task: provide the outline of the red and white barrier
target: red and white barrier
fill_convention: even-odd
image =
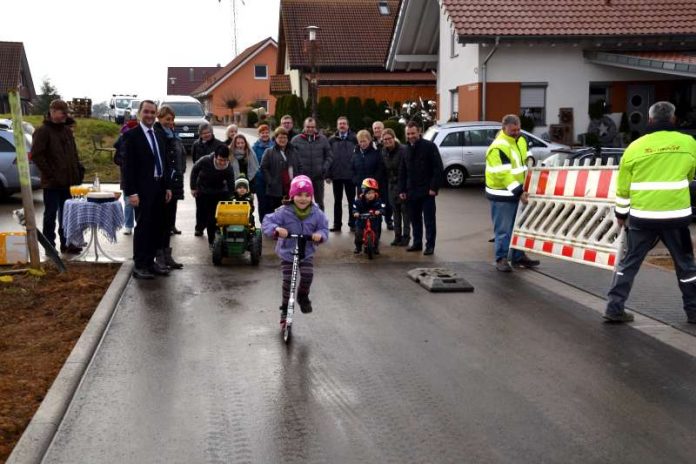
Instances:
[[[616,264],[621,230],[614,216],[614,206],[618,166],[589,166],[535,167],[530,169],[525,182],[525,189],[529,194],[529,203],[518,211],[510,247],[517,249],[602,268],[613,270]]]

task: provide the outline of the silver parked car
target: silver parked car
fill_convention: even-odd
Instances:
[[[447,123],[430,127],[422,137],[433,142],[438,146],[443,163],[445,182],[447,186],[454,188],[461,187],[468,178],[482,178],[485,174],[485,153],[501,128],[501,122],[478,121],[474,122],[461,122]],[[569,148],[565,145],[545,141],[527,131],[521,131],[528,143],[528,160],[533,161],[543,160],[555,150]]]
[[[4,197],[20,191],[20,186],[18,169],[16,159],[16,148],[14,134],[11,130],[0,129],[0,197]],[[30,172],[32,189],[36,189],[40,188],[40,174],[38,169],[34,163],[30,161]],[[25,146],[28,153],[31,151],[31,136],[25,134]]]

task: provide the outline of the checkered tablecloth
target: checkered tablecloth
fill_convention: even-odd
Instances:
[[[65,202],[63,210],[63,223],[64,233],[68,242],[77,246],[82,246],[84,243],[84,231],[94,225],[109,242],[114,243],[117,239],[117,232],[124,226],[124,212],[120,201],[116,201],[101,203],[90,202],[83,200],[69,200]]]

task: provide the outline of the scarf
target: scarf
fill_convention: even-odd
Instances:
[[[293,202],[293,208],[296,215],[301,221],[306,219],[310,214],[312,210],[312,206],[311,204],[306,208],[303,210],[299,209]]]

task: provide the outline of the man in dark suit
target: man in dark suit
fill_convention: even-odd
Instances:
[[[134,278],[151,279],[156,275],[167,275],[169,271],[154,261],[156,250],[160,248],[164,215],[164,205],[171,200],[172,192],[169,184],[170,176],[169,167],[165,159],[165,141],[153,129],[157,111],[157,105],[152,100],[143,100],[140,105],[139,112],[140,121],[138,126],[124,134],[123,141],[125,145],[124,194],[135,209],[136,225],[133,244],[135,266],[133,272]]]

